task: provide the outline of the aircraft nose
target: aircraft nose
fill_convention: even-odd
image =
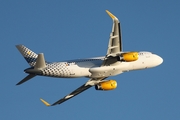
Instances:
[[[159,65],[163,63],[163,60],[160,56],[156,55],[156,64]]]

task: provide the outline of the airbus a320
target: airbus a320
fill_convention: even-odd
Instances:
[[[138,70],[143,69],[155,67],[159,65],[163,62],[163,59],[159,56],[150,52],[143,52],[145,51],[138,52],[134,51],[126,52],[123,51],[121,34],[120,23],[117,17],[115,16],[107,10],[106,9],[107,14],[113,19],[112,31],[110,34],[109,42],[106,55],[101,57],[95,57],[84,59],[78,59],[66,61],[58,62],[47,62],[44,57],[43,53],[36,54],[36,53],[31,50],[23,45],[16,45],[17,48],[28,63],[31,67],[28,68],[23,71],[28,74],[25,78],[15,85],[19,85],[27,81],[36,76],[44,76],[60,78],[73,78],[84,77],[89,78],[86,83],[82,85],[78,88],[72,92],[56,102],[52,104],[50,104],[44,100],[40,99],[46,106],[53,106],[59,104],[60,104],[86,90],[94,86],[96,90],[103,90],[105,91],[110,90],[114,90],[117,86],[117,82],[114,80],[107,80],[108,77],[117,75],[126,72],[134,70]]]

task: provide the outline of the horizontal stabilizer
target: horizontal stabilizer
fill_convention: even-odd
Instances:
[[[46,67],[46,65],[43,53],[42,53],[38,54],[38,55],[35,66],[34,65],[34,69],[42,69]]]
[[[35,74],[30,74],[27,76],[22,80],[15,85],[19,85],[27,81],[36,76]]]

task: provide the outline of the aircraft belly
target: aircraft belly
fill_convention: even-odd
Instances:
[[[89,71],[91,73],[91,77],[95,78],[106,77],[113,76],[119,74],[121,74],[125,68],[126,68],[130,65],[127,63],[120,63],[119,65],[113,66],[108,66],[98,67],[90,68]]]

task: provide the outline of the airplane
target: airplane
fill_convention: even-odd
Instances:
[[[28,48],[23,45],[16,45],[17,48],[28,63],[31,66],[23,71],[28,74],[26,77],[15,85],[19,85],[27,81],[36,76],[44,76],[60,78],[72,78],[85,77],[90,79],[84,84],[72,92],[61,99],[52,104],[50,104],[43,99],[39,99],[47,106],[53,106],[62,103],[88,89],[94,86],[96,90],[100,90],[104,91],[113,90],[118,86],[116,80],[107,80],[108,77],[113,76],[124,73],[129,71],[145,69],[155,67],[163,63],[163,59],[159,56],[150,52],[144,51],[136,52],[138,51],[131,51],[125,52],[123,51],[121,33],[120,23],[117,17],[107,10],[106,9],[107,14],[113,19],[112,31],[110,34],[109,42],[106,55],[101,57],[95,57],[83,59],[78,59],[59,62],[51,62],[45,61],[44,54],[42,53],[37,54]]]

